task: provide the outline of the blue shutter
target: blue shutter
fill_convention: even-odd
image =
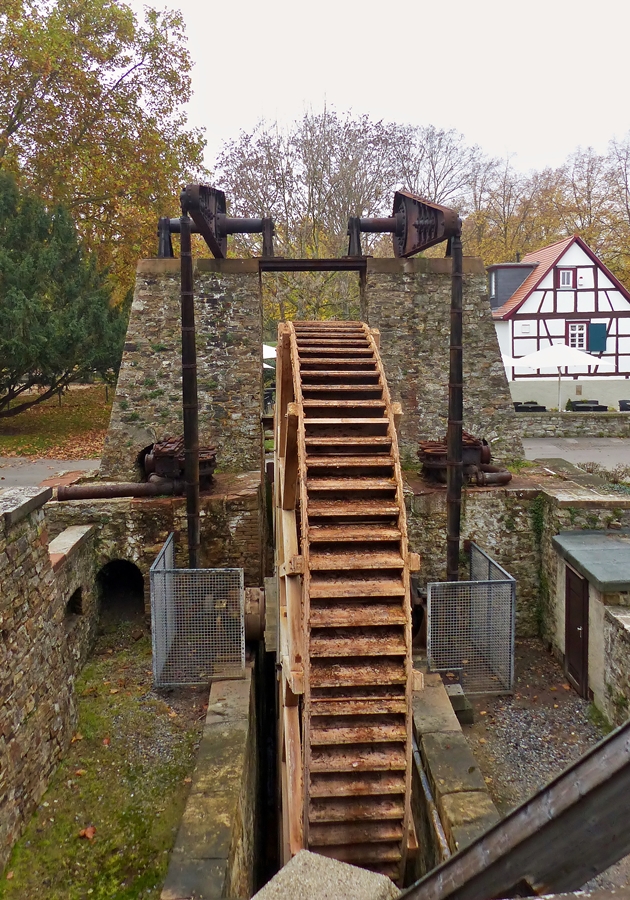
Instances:
[[[588,330],[588,345],[587,350],[591,353],[606,352],[606,325],[602,323],[589,323]]]

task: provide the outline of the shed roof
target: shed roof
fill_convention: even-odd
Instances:
[[[610,531],[598,531],[580,531],[562,532],[553,537],[553,544],[557,552],[578,572],[603,593],[630,592],[630,530]]]

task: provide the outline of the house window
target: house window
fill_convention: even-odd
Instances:
[[[587,350],[587,323],[581,322],[568,323],[568,346],[585,351]]]
[[[496,295],[496,271],[490,272],[489,284],[489,288],[490,298],[494,298]]]
[[[530,324],[528,323],[522,323],[521,326],[521,333],[524,334],[530,334]]]
[[[558,287],[561,289],[571,289],[575,287],[575,269],[558,269]]]

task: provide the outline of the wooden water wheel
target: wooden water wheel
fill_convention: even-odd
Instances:
[[[397,407],[391,402],[378,349],[378,335],[361,322],[292,322],[280,325],[277,353],[277,395],[275,429],[275,536],[278,589],[280,692],[279,732],[283,862],[304,848],[380,872],[402,884],[410,830],[412,665],[409,572],[418,559],[408,552],[404,501],[395,422]]]

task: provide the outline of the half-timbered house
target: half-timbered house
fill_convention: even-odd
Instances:
[[[579,236],[575,235],[524,256],[520,262],[488,266],[490,300],[502,355],[518,358],[554,343],[563,343],[602,358],[613,365],[603,372],[596,367],[572,368],[566,373],[579,380],[624,379],[630,378],[630,293],[618,280]],[[508,368],[508,376],[513,382],[558,375],[557,369],[534,372],[528,368]],[[622,395],[630,393],[626,383],[621,390]]]

